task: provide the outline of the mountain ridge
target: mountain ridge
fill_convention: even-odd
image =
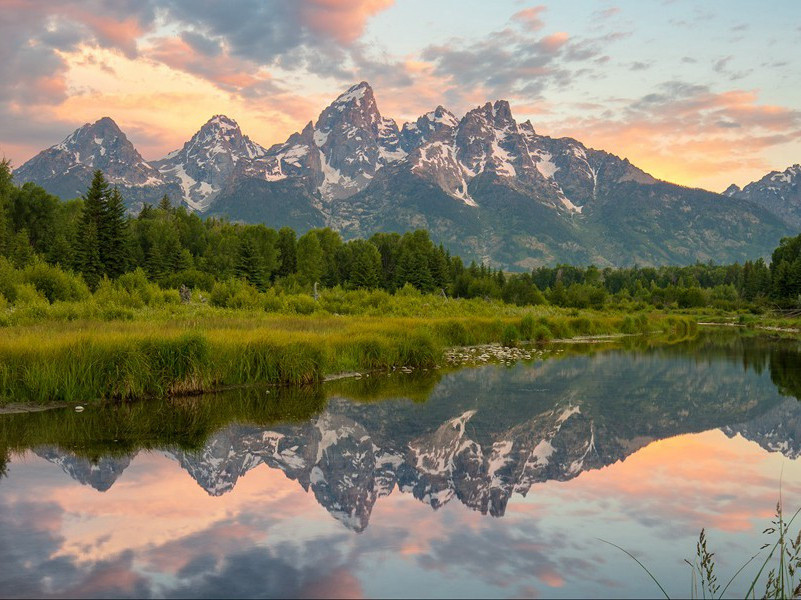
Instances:
[[[475,107],[459,119],[442,105],[403,125],[381,115],[371,86],[363,81],[348,88],[307,125],[283,142],[266,148],[250,140],[233,119],[219,114],[211,118],[179,149],[158,160],[146,162],[109,117],[81,127],[62,142],[40,153],[14,172],[19,180],[37,182],[50,192],[69,197],[82,192],[94,168],[109,169],[110,182],[121,187],[132,211],[165,195],[202,214],[300,229],[330,225],[348,237],[366,237],[377,231],[403,231],[423,227],[461,256],[516,270],[543,264],[582,261],[607,266],[705,261],[731,262],[768,255],[782,237],[791,233],[794,225],[769,207],[735,193],[725,196],[657,180],[625,159],[605,151],[593,149],[572,138],[555,138],[538,134],[529,120],[518,124],[507,101],[498,100]],[[726,202],[724,211],[713,203],[713,198]],[[106,144],[110,132],[115,141]]]

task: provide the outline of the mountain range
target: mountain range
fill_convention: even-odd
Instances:
[[[31,181],[66,199],[83,194],[95,169],[103,169],[111,183],[120,188],[132,212],[167,195],[174,201],[202,214],[277,227],[287,225],[301,231],[329,225],[347,238],[366,237],[376,232],[428,228],[433,238],[464,258],[516,270],[560,262],[606,266],[741,261],[769,255],[782,236],[795,234],[801,225],[798,165],[783,173],[773,173],[741,190],[733,186],[723,195],[661,181],[614,154],[589,148],[573,138],[553,138],[537,133],[530,121],[518,123],[504,99],[474,108],[460,118],[441,106],[402,126],[380,114],[372,88],[365,81],[349,88],[302,129],[280,144],[265,148],[244,135],[235,121],[223,115],[213,116],[183,147],[156,161],[146,162],[118,126],[108,116],[78,129],[60,143],[43,151],[14,171],[17,182]]]

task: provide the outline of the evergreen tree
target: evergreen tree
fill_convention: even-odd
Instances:
[[[22,229],[12,237],[9,252],[9,257],[16,268],[23,268],[32,262],[35,255],[34,251],[29,241],[28,233],[26,229]]]
[[[245,237],[240,246],[238,259],[236,267],[236,273],[237,277],[244,279],[262,291],[265,289],[265,283],[264,266],[261,257],[258,253],[254,241],[249,237]]]
[[[101,250],[107,239],[107,234],[105,229],[107,200],[109,192],[108,185],[103,174],[100,170],[96,170],[89,189],[84,198],[82,218],[78,228],[76,262],[88,285],[94,290],[105,270]]]
[[[171,203],[169,197],[165,194],[161,199],[159,203],[158,208],[168,214],[172,214],[174,210]]]
[[[350,276],[350,282],[353,287],[372,289],[378,287],[381,282],[381,255],[377,248],[371,243],[361,240],[356,240],[350,244],[352,250],[353,258]]]
[[[100,244],[96,225],[92,220],[83,225],[81,233],[80,264],[80,270],[86,283],[92,290],[96,289],[103,275],[103,265],[101,259],[99,250]]]
[[[113,279],[126,272],[129,266],[129,238],[130,234],[129,223],[122,197],[117,188],[113,188],[108,196],[104,216],[104,228],[105,236],[100,249],[100,253],[104,266],[105,275]]]

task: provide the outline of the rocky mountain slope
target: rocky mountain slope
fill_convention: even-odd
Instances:
[[[119,187],[130,207],[138,207],[143,202],[156,202],[165,194],[178,198],[180,189],[168,182],[154,166],[146,162],[113,120],[106,116],[92,124],[86,124],[72,133],[60,143],[43,151],[14,171],[16,182],[34,181],[51,193],[66,199],[78,197],[84,193],[88,187],[94,170],[99,169],[103,171],[110,183]]]
[[[733,198],[745,199],[765,208],[785,221],[798,230],[801,230],[801,165],[795,164],[782,172],[772,171],[759,180],[751,183],[741,189],[733,183],[723,194]]]
[[[84,191],[94,168],[104,169],[113,183],[122,187],[133,211],[145,201],[156,202],[164,192],[194,211],[277,227],[288,225],[301,230],[330,225],[349,237],[364,237],[378,231],[403,231],[423,227],[461,256],[516,270],[560,262],[606,265],[685,263],[712,260],[724,262],[767,256],[781,237],[790,233],[793,223],[740,195],[723,196],[659,181],[616,155],[588,148],[572,138],[553,138],[537,133],[530,122],[517,123],[508,102],[501,100],[474,108],[460,119],[441,106],[402,126],[380,114],[372,88],[365,81],[349,88],[298,133],[267,149],[251,141],[233,120],[219,114],[207,122],[182,148],[157,161],[146,163],[110,118],[82,127],[60,144],[40,153],[15,172],[18,181],[35,181],[57,195],[73,197]]]

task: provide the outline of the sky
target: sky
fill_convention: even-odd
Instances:
[[[520,0],[238,0],[0,0],[0,153],[17,166],[87,122],[110,115],[148,161],[180,147],[214,113],[237,119],[244,133],[266,148],[301,128],[351,84],[364,80],[372,84],[381,113],[401,123],[442,105],[458,116],[488,100],[508,99],[517,121],[531,120],[537,132],[556,137],[568,136],[628,159],[655,176],[681,184],[721,191],[732,182],[741,185],[801,161],[801,3],[797,0],[649,0],[572,0],[568,2],[527,2]]]

